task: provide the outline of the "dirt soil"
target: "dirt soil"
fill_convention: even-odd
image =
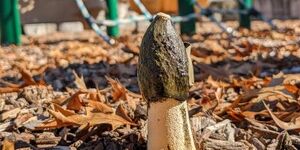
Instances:
[[[117,39],[117,44],[113,46],[108,45],[104,42],[91,31],[87,31],[80,33],[58,33],[36,37],[23,37],[24,44],[20,46],[0,46],[0,141],[2,149],[82,149],[129,150],[146,149],[147,137],[147,106],[139,92],[136,74],[136,68],[141,40],[144,33],[133,34],[129,30]],[[183,40],[192,44],[192,56],[195,74],[195,84],[191,87],[188,101],[190,119],[194,136],[198,149],[220,149],[237,150],[256,149],[260,150],[269,149],[300,149],[300,101],[300,50],[299,45],[300,21],[294,20],[278,21],[274,21],[278,29],[271,29],[263,22],[255,21],[252,26],[252,31],[244,29],[236,29],[236,33],[232,36],[222,32],[217,26],[212,23],[206,22],[198,25],[197,34],[192,36],[182,36]],[[237,22],[227,22],[229,26],[236,28]]]

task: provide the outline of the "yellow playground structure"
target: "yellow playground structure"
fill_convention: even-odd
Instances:
[[[160,12],[162,12],[170,14],[178,14],[178,4],[176,0],[141,0],[141,1],[150,13],[153,14]],[[130,0],[130,8],[135,11],[139,13],[141,13],[141,11],[138,6],[134,3],[134,0]],[[210,2],[210,0],[197,0],[200,5],[205,8],[209,6]]]

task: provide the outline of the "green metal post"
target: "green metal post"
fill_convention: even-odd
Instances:
[[[106,18],[112,20],[117,20],[118,18],[118,0],[106,0],[107,7]],[[119,36],[119,28],[117,24],[116,26],[108,27],[107,28],[107,32],[109,36],[115,37]]]
[[[193,0],[178,0],[179,15],[182,16],[183,16],[194,13],[194,7]],[[196,27],[196,20],[194,19],[192,19],[186,22],[181,22],[180,25],[181,34],[186,34],[190,35],[195,33]]]
[[[249,14],[240,14],[240,21],[239,19],[240,27],[241,27],[250,29],[251,27],[251,15]],[[253,7],[253,0],[242,0],[244,4],[243,6],[240,1],[239,3],[239,7],[241,11],[244,11],[249,9]]]
[[[19,5],[18,0],[0,0],[0,39],[1,43],[6,44],[13,44],[20,45],[21,43],[21,27],[19,9]]]

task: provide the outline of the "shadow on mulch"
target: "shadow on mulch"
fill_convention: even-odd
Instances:
[[[300,73],[300,58],[296,56],[291,55],[281,59],[270,57],[263,59],[259,59],[256,61],[251,60],[241,61],[237,61],[229,59],[224,60],[216,63],[210,64],[194,63],[195,81],[204,81],[210,76],[217,80],[228,81],[230,75],[248,78],[254,75],[262,78],[266,77],[270,77],[279,73],[282,72],[285,74],[293,74]]]
[[[76,87],[75,82],[74,84],[75,79],[74,70],[78,76],[84,78],[85,83],[88,88],[97,88],[102,89],[108,87],[108,82],[106,77],[108,77],[119,80],[123,86],[124,86],[129,90],[133,92],[139,92],[138,83],[137,85],[136,65],[126,64],[109,64],[105,62],[98,62],[100,63],[90,64],[86,63],[80,64],[71,64],[66,67],[49,68],[45,70],[44,74],[34,76],[35,81],[39,81],[43,77],[46,83],[51,85],[55,91],[64,91],[68,88],[72,88]],[[23,81],[15,77],[9,77],[7,76],[2,78],[3,80],[14,83],[19,83]]]

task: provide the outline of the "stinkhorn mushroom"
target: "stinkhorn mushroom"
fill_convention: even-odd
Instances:
[[[190,61],[185,46],[180,37],[173,28],[170,16],[162,13],[158,13],[147,30],[143,38],[139,57],[138,72],[138,80],[140,89],[143,96],[147,101],[148,105],[148,139],[147,146],[149,150],[195,150],[195,147],[189,120],[187,105],[188,92],[191,81],[189,76],[191,69],[189,66]]]

